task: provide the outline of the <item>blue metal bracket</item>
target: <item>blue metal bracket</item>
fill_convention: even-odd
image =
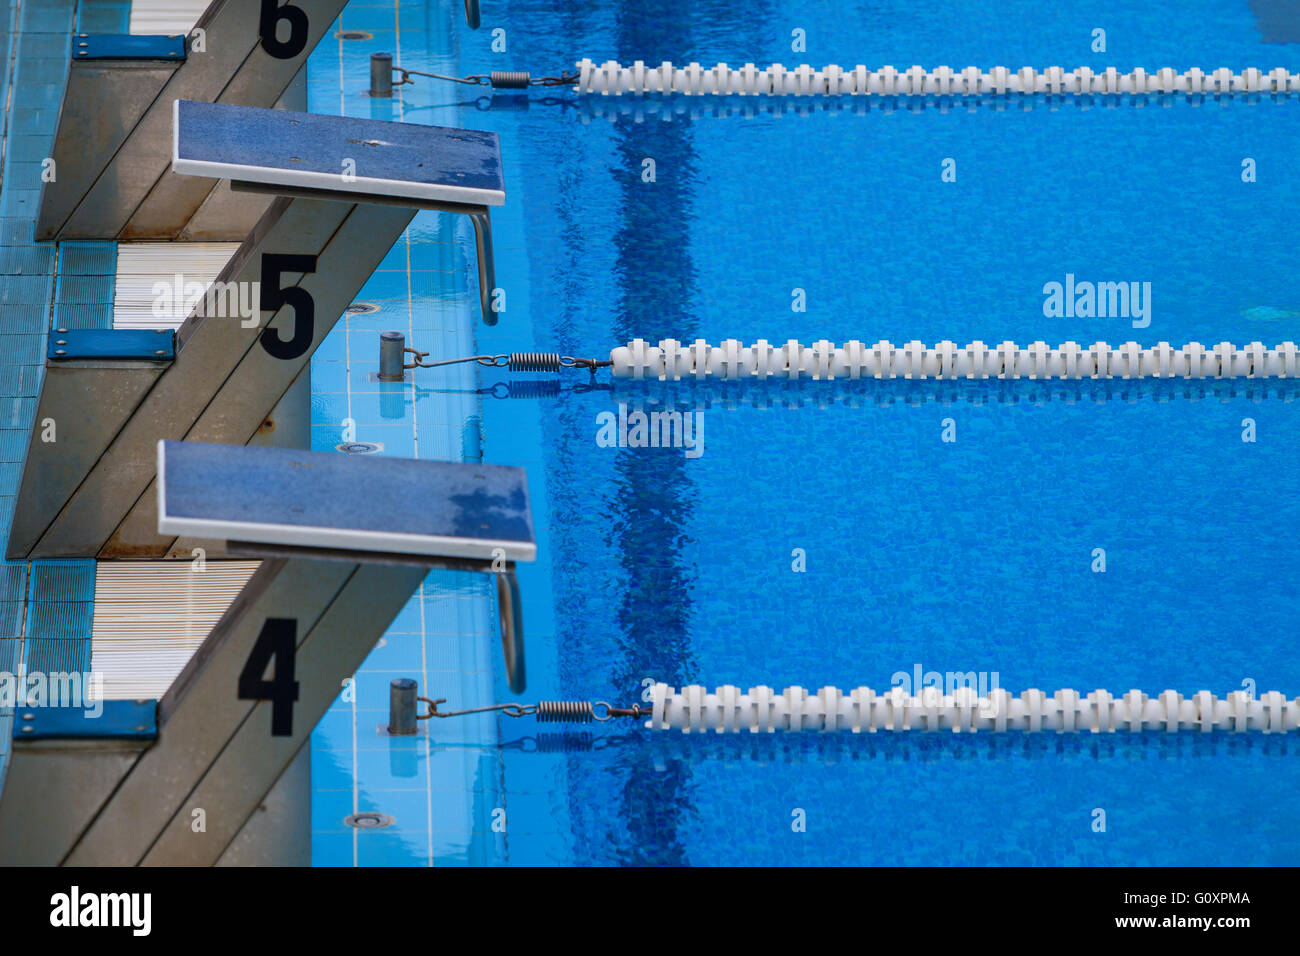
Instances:
[[[103,34],[99,35],[80,34],[73,38],[72,60],[166,60],[182,62],[187,56],[185,36]]]
[[[13,725],[13,739],[18,740],[53,739],[112,739],[149,741],[157,738],[157,700],[112,700],[95,702],[93,708],[81,707],[16,707]]]
[[[120,359],[144,361],[169,362],[175,359],[175,333],[171,330],[144,330],[122,329],[92,330],[80,329],[56,329],[48,338],[47,359],[53,361],[99,359]]]

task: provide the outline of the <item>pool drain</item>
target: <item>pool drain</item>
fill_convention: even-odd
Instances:
[[[334,34],[335,37],[342,40],[369,40],[374,38],[373,34],[365,31],[355,31],[350,30],[346,31],[339,31]]]
[[[354,441],[352,442],[345,442],[335,446],[336,450],[345,454],[354,455],[366,455],[377,454],[383,451],[384,447],[383,443]]]
[[[345,310],[345,314],[350,315],[372,314],[380,311],[380,307],[373,303],[357,301],[350,304]]]
[[[374,812],[361,812],[345,817],[344,824],[350,827],[360,829],[379,829],[389,827],[395,822],[394,818],[385,814]]]

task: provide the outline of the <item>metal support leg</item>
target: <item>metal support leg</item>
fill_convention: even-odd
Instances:
[[[475,230],[481,313],[484,323],[490,326],[497,324],[498,319],[492,301],[496,288],[490,213],[488,207],[482,207],[468,213]]]

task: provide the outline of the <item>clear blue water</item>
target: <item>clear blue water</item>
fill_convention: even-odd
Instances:
[[[1296,392],[1245,388],[973,386],[955,388],[877,383],[819,404],[816,389],[630,388],[570,375],[559,396],[482,399],[484,460],[528,466],[542,554],[523,574],[530,671],[528,698],[638,699],[644,681],[886,688],[896,670],[990,671],[1014,694],[1028,687],[1228,693],[1244,685],[1300,693],[1293,610],[1300,573]],[[431,110],[502,134],[509,202],[497,219],[498,273],[509,304],[499,327],[476,332],[480,351],[544,349],[597,357],[631,337],[1001,341],[1277,342],[1298,337],[1300,248],[1294,241],[1300,100],[1154,105],[965,108],[742,116],[672,115],[647,102],[640,117],[564,94],[528,109]],[[699,740],[657,736],[632,725],[557,736],[501,719],[506,859],[516,863],[1288,864],[1300,859],[1295,741],[1226,739]],[[1262,42],[1249,3],[959,3],[938,11],[908,3],[676,4],[581,13],[556,0],[536,0],[490,11],[483,28],[505,27],[509,53],[491,54],[486,33],[462,44],[460,68],[557,71],[580,59],[926,65],[1298,68],[1300,46]],[[622,402],[703,411],[705,454],[597,447],[597,416]],[[1152,282],[1153,320],[1044,318],[1042,285],[1065,277]],[[1109,53],[1089,51],[1092,28],[1106,28]],[[793,28],[807,30],[808,53],[789,52]],[[940,182],[940,163],[955,158],[957,183]],[[1256,160],[1258,182],[1240,181],[1244,157]],[[791,312],[792,289],[806,290],[807,312]],[[1106,549],[1106,573],[1091,572],[1093,549]],[[807,573],[791,571],[794,548],[807,552]],[[657,182],[641,181],[643,159],[655,159]],[[793,810],[806,811],[808,832],[792,832]],[[957,442],[940,441],[943,419],[954,420]],[[1092,832],[1094,809],[1106,810],[1107,832]],[[1245,418],[1256,422],[1257,442],[1240,440]],[[440,726],[439,743],[455,746],[456,729]],[[487,370],[481,388],[507,378]]]

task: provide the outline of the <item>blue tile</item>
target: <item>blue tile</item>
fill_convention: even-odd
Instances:
[[[348,402],[348,395],[344,392],[338,392],[326,393],[313,391],[311,398],[311,418],[314,423],[327,424],[335,424],[342,423],[345,418],[349,417]]]
[[[25,456],[29,434],[28,429],[0,429],[0,462],[22,462]]]
[[[26,630],[28,637],[89,641],[93,607],[90,602],[29,603]]]
[[[31,428],[31,421],[36,413],[36,400],[35,395],[18,395],[12,398],[0,398],[0,428]],[[5,483],[0,479],[0,494],[4,494]]]
[[[409,394],[410,388],[399,383],[376,383],[376,388],[383,391],[367,392],[354,392],[350,397],[350,418],[360,426],[399,424],[407,416],[409,407],[404,400],[404,394]],[[398,420],[392,419],[385,411],[398,413]],[[403,426],[413,434],[412,425],[408,423]],[[371,370],[377,369],[377,364]]]
[[[74,21],[75,4],[70,0],[45,0],[41,5],[26,3],[22,5],[19,21],[21,31],[28,33],[41,33],[70,35]]]
[[[37,364],[43,361],[47,345],[46,334],[0,334],[0,353],[4,354],[8,362],[16,364],[27,365]]]
[[[44,306],[48,303],[52,284],[51,277],[45,275],[8,277],[0,285],[0,303],[6,305],[27,303]]]
[[[115,276],[117,265],[117,244],[112,241],[84,241],[79,240],[59,242],[59,264],[60,272],[69,275],[94,275]]]
[[[16,462],[0,462],[0,494],[12,495],[16,493],[19,485],[22,469],[22,463]],[[19,401],[35,403],[35,397],[25,397],[16,399],[6,399],[11,402]]]
[[[9,638],[17,638],[21,637],[23,606],[21,601],[6,600],[0,602],[0,637]]]
[[[336,446],[343,442],[343,425],[320,425],[312,424],[311,429],[311,451],[336,451]]]
[[[78,10],[77,33],[124,34],[128,32],[131,6],[131,0],[82,0]]]
[[[56,303],[54,307],[53,327],[65,329],[110,329],[113,325],[113,302],[109,300],[95,304],[78,304]]]
[[[88,640],[77,640],[29,638],[27,642],[25,668],[28,673],[42,672],[46,673],[87,672],[90,666],[90,644]]]
[[[43,365],[0,365],[0,394],[9,395],[34,395],[38,394],[43,373]],[[18,458],[8,458],[0,455],[1,461],[22,461],[21,451]],[[20,448],[25,451],[25,444],[20,444]],[[1,437],[0,444],[4,444]]]
[[[351,831],[345,833],[312,833],[312,865],[322,867],[350,867],[354,866],[353,855],[353,835]]]
[[[33,243],[34,223],[32,219],[0,216],[0,244],[6,245],[27,244]]]
[[[313,354],[313,361],[334,361],[343,362],[349,359],[347,348],[347,338],[340,324],[325,338]]]
[[[27,566],[25,562],[11,562],[5,561],[0,563],[0,601],[22,601],[25,597],[26,592]]]
[[[86,275],[74,275],[61,270],[56,287],[56,302],[76,304],[103,303],[112,303],[114,294],[114,277],[108,274]]]
[[[359,830],[357,837],[358,866],[425,866],[429,865],[426,834],[408,834],[386,830]]]
[[[314,355],[311,365],[311,390],[313,394],[320,393],[337,393],[346,394],[348,389],[348,368],[345,362],[337,361],[326,361],[318,359]]]
[[[37,602],[51,602],[62,601],[83,602],[94,601],[94,592],[96,563],[92,560],[57,561],[53,560],[34,560],[31,566],[29,600]]]
[[[53,272],[55,256],[53,246],[22,245],[0,247],[0,275],[48,275]]]
[[[344,789],[350,792],[353,786],[351,760],[350,753],[338,751],[322,751],[312,750],[311,765],[313,789]]]

